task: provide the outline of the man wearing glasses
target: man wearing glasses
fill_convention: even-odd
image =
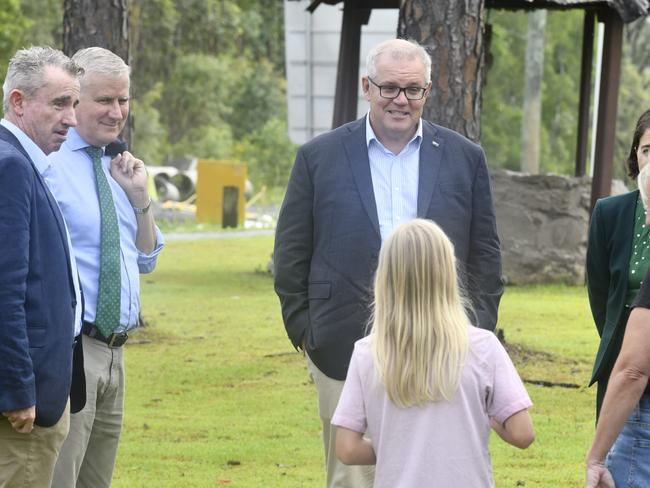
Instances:
[[[274,257],[275,271],[275,289],[280,299],[286,331],[294,346],[305,351],[309,370],[317,388],[325,449],[328,487],[372,487],[373,470],[365,466],[344,466],[335,457],[335,430],[329,425],[345,379],[355,341],[364,336],[369,319],[372,282],[381,243],[399,224],[417,217],[433,220],[445,231],[454,244],[468,298],[472,301],[474,325],[493,331],[496,325],[498,303],[503,292],[500,251],[487,167],[482,149],[459,134],[421,119],[425,101],[431,89],[431,59],[425,50],[414,41],[388,40],[372,48],[367,59],[367,75],[361,78],[363,92],[371,107],[367,116],[314,138],[299,149],[277,225]]]

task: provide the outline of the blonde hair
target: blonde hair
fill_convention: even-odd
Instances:
[[[450,402],[458,388],[468,348],[468,321],[458,283],[453,245],[441,229],[429,220],[416,219],[398,227],[382,245],[374,286],[375,299],[370,336],[376,369],[391,401],[402,408],[445,399]]]

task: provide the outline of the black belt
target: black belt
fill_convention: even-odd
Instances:
[[[104,336],[95,324],[88,322],[84,321],[82,328],[83,333],[93,338],[105,343],[108,347],[113,348],[118,348],[123,346],[126,342],[128,338],[127,332],[113,333],[107,337]]]

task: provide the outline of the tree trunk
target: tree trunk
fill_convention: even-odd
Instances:
[[[546,22],[546,10],[536,10],[529,13],[528,23],[527,44],[525,64],[524,97],[522,129],[521,171],[534,174],[539,174],[540,160],[541,113],[541,93],[544,63],[544,34]]]
[[[63,39],[63,50],[69,57],[80,49],[96,46],[106,48],[121,57],[130,66],[129,20],[128,11],[128,0],[64,0]],[[132,139],[132,121],[130,117],[122,133],[129,146]]]
[[[424,110],[424,118],[452,129],[475,141],[480,139],[481,92],[483,83],[485,63],[484,43],[485,21],[484,0],[466,0],[462,1],[448,0],[403,0],[400,9],[398,29],[398,37],[414,39],[426,48],[432,58],[432,90]]]

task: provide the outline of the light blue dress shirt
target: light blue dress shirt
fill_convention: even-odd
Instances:
[[[0,123],[16,137],[31,159],[41,175],[49,168],[50,164],[44,152],[38,147],[34,141],[30,138],[18,127],[6,119],[2,119]],[[66,223],[66,236],[70,259],[71,276],[73,280],[76,304],[75,311],[74,336],[78,336],[81,331],[82,319],[81,321],[82,302],[80,294],[79,279],[74,251],[71,245],[69,230]]]
[[[101,218],[92,161],[83,148],[89,146],[74,129],[70,129],[66,140],[58,151],[49,155],[50,166],[43,174],[60,206],[69,228],[72,243],[75,253],[85,300],[84,320],[90,322],[95,320],[98,293],[100,265],[100,224]],[[137,220],[126,194],[109,173],[110,156],[102,156],[102,162],[114,199],[120,232],[121,290],[121,304],[120,327],[115,330],[119,332],[137,327],[140,307],[140,293],[139,274],[153,271],[159,254],[164,244],[163,236],[156,227],[156,246],[151,254],[143,254],[136,247]]]
[[[366,118],[366,137],[371,175],[380,228],[382,243],[394,229],[401,224],[417,217],[417,206],[419,175],[419,155],[422,138],[422,122],[420,118],[415,135],[403,149],[400,153],[396,155],[385,147],[377,138],[370,124],[370,112]]]

